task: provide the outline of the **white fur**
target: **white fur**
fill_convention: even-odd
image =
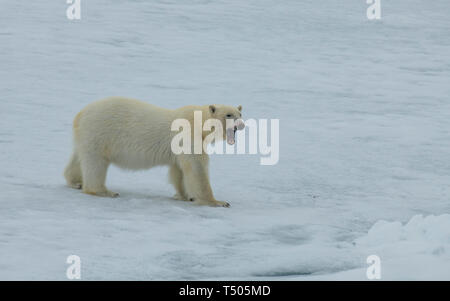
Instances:
[[[146,169],[159,165],[170,165],[169,177],[177,193],[176,198],[184,200],[190,200],[197,204],[228,207],[228,203],[215,200],[209,181],[208,168],[208,154],[187,154],[175,155],[170,148],[172,138],[177,133],[171,131],[172,121],[178,118],[183,118],[189,120],[193,126],[193,111],[202,110],[203,120],[210,118],[217,118],[225,124],[225,115],[232,113],[235,119],[240,118],[241,105],[237,108],[226,106],[188,106],[173,110],[161,108],[138,100],[116,97],[112,97],[89,104],[75,117],[73,126],[74,142],[73,154],[64,173],[68,185],[74,188],[83,189],[83,192],[94,195],[115,197],[119,195],[106,189],[105,183],[107,170],[111,163],[126,169]],[[206,132],[201,136],[205,139]]]

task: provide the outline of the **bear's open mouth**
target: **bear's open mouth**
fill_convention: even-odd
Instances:
[[[243,120],[242,119],[238,119],[234,121],[234,126],[226,129],[227,143],[231,145],[234,145],[235,143],[235,135],[237,130],[242,130],[245,128],[245,124]]]
[[[229,128],[226,130],[227,142],[228,144],[233,145],[235,144],[235,134],[237,130],[237,128],[235,125],[233,128]]]

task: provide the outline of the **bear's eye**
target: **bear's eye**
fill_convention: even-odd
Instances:
[[[231,118],[232,116],[232,114],[227,114],[226,116],[227,118]]]

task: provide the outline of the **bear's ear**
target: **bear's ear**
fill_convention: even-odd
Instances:
[[[236,108],[241,112],[242,110],[242,105],[240,105]]]
[[[209,108],[210,113],[214,114],[216,112],[216,108],[215,105],[210,105]]]

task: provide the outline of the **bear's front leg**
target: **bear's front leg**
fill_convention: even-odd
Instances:
[[[170,166],[169,173],[169,179],[176,191],[176,196],[175,194],[174,199],[187,201],[188,199],[187,195],[186,194],[183,182],[183,175],[182,170],[176,165],[178,164],[173,164]]]
[[[193,155],[183,159],[180,164],[183,174],[183,180],[185,189],[189,199],[191,201],[198,205],[204,205],[216,207],[230,207],[230,204],[226,202],[215,200],[210,184],[208,172],[208,158],[203,155]]]

